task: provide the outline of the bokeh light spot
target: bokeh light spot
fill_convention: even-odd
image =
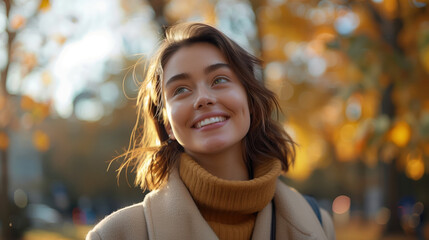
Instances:
[[[15,15],[12,19],[10,23],[11,28],[15,30],[22,28],[25,24],[26,23],[26,19],[21,15]]]
[[[413,212],[419,215],[421,215],[423,213],[424,209],[424,204],[421,202],[417,202],[413,207]]]
[[[45,12],[51,9],[51,5],[49,0],[43,0],[40,2],[39,9],[44,12]]]
[[[33,143],[36,149],[42,152],[44,152],[48,150],[50,146],[50,140],[48,135],[42,131],[40,130],[36,130],[33,135]]]
[[[362,115],[362,107],[361,98],[363,98],[359,95],[358,95],[351,97],[347,102],[346,110],[346,114],[347,118],[351,121],[355,121],[359,119]]]
[[[21,208],[25,208],[27,206],[28,202],[28,198],[26,193],[21,189],[17,189],[14,193],[14,201],[17,206]]]
[[[424,173],[424,164],[422,160],[420,159],[412,159],[407,162],[406,169],[406,173],[407,177],[416,181],[423,177]]]
[[[347,35],[353,32],[358,26],[360,21],[358,16],[352,12],[348,12],[342,16],[338,17],[336,21],[335,22],[335,28],[339,34],[346,35]]]
[[[318,77],[322,75],[326,71],[327,67],[326,60],[320,57],[313,57],[315,58],[311,58],[308,64],[308,70],[309,74],[315,77]]]
[[[21,99],[21,107],[23,110],[27,110],[27,111],[32,109],[33,107],[34,109],[35,104],[34,100],[31,97],[27,96],[22,96]]]
[[[276,82],[282,79],[284,75],[284,72],[282,64],[279,62],[272,62],[268,63],[265,70],[265,74],[268,81],[271,81]]]
[[[420,58],[424,68],[428,74],[429,72],[429,46],[426,47],[425,47],[421,50],[420,54]]]
[[[81,120],[88,121],[92,121],[94,122],[99,120],[103,117],[104,113],[104,110],[103,105],[99,100],[90,98],[92,99],[84,99],[79,101],[76,105],[75,109],[76,117]]]
[[[390,133],[390,140],[398,146],[401,147],[403,147],[407,145],[411,137],[411,130],[409,124],[404,121],[400,121],[393,127]]]
[[[342,214],[347,212],[350,210],[351,200],[348,196],[344,195],[339,195],[341,196],[336,197],[334,201],[333,202],[332,209],[334,213],[338,214]]]
[[[384,225],[389,221],[391,213],[389,209],[384,207],[380,209],[377,214],[375,220],[377,224]]]

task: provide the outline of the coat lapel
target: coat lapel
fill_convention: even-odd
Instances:
[[[272,202],[270,201],[258,214],[256,220],[252,236],[252,240],[270,239],[271,230],[271,226],[272,206]],[[282,238],[277,238],[280,239]]]
[[[144,201],[145,208],[145,214],[147,219],[149,238],[158,240],[179,239],[199,239],[216,240],[218,239],[215,233],[201,215],[188,190],[181,180],[177,168],[171,172],[167,185],[158,191],[154,191],[147,195]]]

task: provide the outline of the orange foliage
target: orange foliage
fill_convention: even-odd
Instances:
[[[422,157],[422,153],[418,150],[416,150],[409,153],[406,160],[405,172],[407,177],[416,181],[423,177],[425,170],[425,165]]]
[[[6,150],[8,148],[9,144],[9,138],[7,134],[3,132],[0,132],[0,150]]]
[[[34,101],[31,97],[27,96],[22,96],[21,101],[21,109],[30,113],[32,117],[35,122],[42,122],[50,113],[50,103],[38,103]]]
[[[355,123],[347,123],[339,129],[338,128],[335,134],[335,142],[336,152],[339,160],[342,161],[350,161],[355,159],[358,149],[357,141],[356,137],[357,131],[357,124]]]
[[[39,7],[39,10],[43,11],[41,12],[45,12],[49,10],[50,10],[51,7],[50,0],[41,0]]]
[[[363,98],[362,101],[362,116],[364,119],[368,119],[375,118],[378,112],[378,108],[377,104],[380,102],[381,98],[380,94],[378,91],[374,90],[370,90],[365,93]]]
[[[420,57],[422,64],[424,67],[424,68],[429,75],[429,46],[427,46],[423,48],[420,53]]]
[[[32,111],[32,115],[36,122],[42,122],[48,115],[49,117],[50,109],[50,104],[37,103]]]
[[[389,134],[389,139],[398,146],[400,147],[404,147],[407,145],[411,138],[411,129],[408,123],[404,121],[398,121],[391,130]]]
[[[38,63],[37,58],[37,56],[33,53],[24,53],[22,63],[25,67],[29,70],[33,69],[37,64]]]
[[[356,30],[355,29],[356,34],[363,34],[374,40],[380,38],[380,31],[371,16],[367,9],[362,5],[357,5],[353,10],[353,11],[359,18],[359,24]]]
[[[395,18],[397,16],[398,12],[398,5],[397,0],[382,0],[384,1],[376,2],[377,3],[372,2],[372,3],[377,10],[385,17],[391,19]]]
[[[22,15],[16,14],[18,15],[15,15],[12,19],[10,23],[11,28],[15,30],[17,30],[21,28],[25,25],[26,21],[26,20]]]
[[[53,37],[53,38],[57,43],[61,45],[65,43],[67,39],[64,35],[58,34],[54,36]]]
[[[35,105],[35,103],[33,99],[31,97],[27,96],[23,95],[25,96],[22,96],[21,101],[21,108],[24,110],[28,110],[26,111],[33,109]]]
[[[33,134],[33,144],[38,151],[45,152],[49,149],[50,145],[50,140],[48,135],[44,132],[40,130],[36,130]]]
[[[323,135],[324,139],[333,144],[334,152],[340,161],[349,161],[362,158],[368,166],[374,167],[380,158],[388,163],[392,158],[397,158],[406,151],[412,137],[414,142],[422,142],[421,136],[412,135],[420,127],[422,112],[429,111],[428,79],[429,69],[428,25],[429,7],[418,7],[414,1],[405,0],[361,1],[350,1],[351,4],[343,4],[336,1],[313,2],[309,1],[292,0],[285,3],[274,3],[269,2],[260,3],[256,12],[262,45],[263,60],[268,63],[278,62],[280,66],[287,66],[282,75],[273,81],[267,73],[266,84],[280,95],[282,109],[292,109],[299,108],[303,111],[293,111],[287,119],[297,123],[297,127],[304,127]],[[395,114],[392,119],[386,119],[386,123],[379,123],[381,97],[385,89],[392,83],[395,84],[392,96]],[[354,13],[358,18],[357,28],[349,34],[341,35],[337,30],[339,17]],[[326,71],[320,76],[315,77],[309,76],[308,63],[314,55],[326,60]],[[346,99],[356,95],[356,91],[360,94],[358,98],[361,114],[347,122],[345,113],[347,106]],[[419,178],[422,169],[419,161],[408,164],[404,163],[400,169],[414,179]],[[304,92],[319,103],[314,109],[307,104],[300,104]],[[293,90],[293,96],[285,99],[286,92],[281,90],[285,86]],[[298,168],[307,174],[307,165]],[[329,95],[329,87],[323,86],[331,86],[334,94]],[[404,52],[397,51],[396,42]],[[425,147],[425,153],[429,151],[429,144]],[[298,77],[303,77],[298,81],[291,81]],[[380,145],[387,145],[380,151]],[[406,118],[408,122],[398,120]],[[396,124],[390,126],[391,121]],[[386,39],[393,37],[397,39]]]
[[[427,100],[425,100],[422,105],[423,105],[423,108],[421,109],[427,110],[425,111],[429,112],[429,99]]]
[[[45,86],[50,85],[52,82],[52,74],[51,76],[50,72],[46,71],[44,73],[43,71],[42,77],[42,81]]]
[[[165,17],[169,20],[167,21],[172,23],[198,16],[203,18],[203,22],[210,24],[214,24],[216,20],[215,7],[212,1],[208,1],[188,0],[185,5],[181,0],[172,0],[165,6]]]

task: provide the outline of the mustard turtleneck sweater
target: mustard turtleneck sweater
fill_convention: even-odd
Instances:
[[[254,179],[246,181],[233,181],[221,179],[211,174],[203,168],[187,154],[182,154],[180,161],[179,172],[182,180],[188,189],[202,215],[220,239],[245,239],[247,240],[251,238],[256,218],[256,213],[263,209],[272,199],[274,195],[276,181],[281,172],[281,165],[280,161],[276,159],[268,160],[258,166],[254,170]]]

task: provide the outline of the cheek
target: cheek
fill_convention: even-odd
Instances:
[[[174,114],[172,110],[173,109],[170,104],[166,103],[165,107],[163,111],[163,113],[164,117],[168,118],[166,119],[168,123],[170,126],[170,128],[173,128],[174,120]]]
[[[177,106],[171,105],[169,105],[166,107],[167,117],[170,124],[174,132],[179,130],[181,125],[183,125],[185,121],[187,120],[183,118],[187,115],[182,111],[184,110]]]
[[[250,108],[248,98],[246,93],[242,88],[239,94],[236,93],[233,95],[234,97],[235,98],[230,100],[232,101],[230,102],[235,103],[235,107],[236,109],[240,109],[244,117],[249,117],[250,115]]]
[[[252,110],[251,110],[249,102],[245,93],[242,97],[243,101],[242,99],[242,112],[244,120],[248,126],[249,127],[250,127],[251,121],[251,114]]]

